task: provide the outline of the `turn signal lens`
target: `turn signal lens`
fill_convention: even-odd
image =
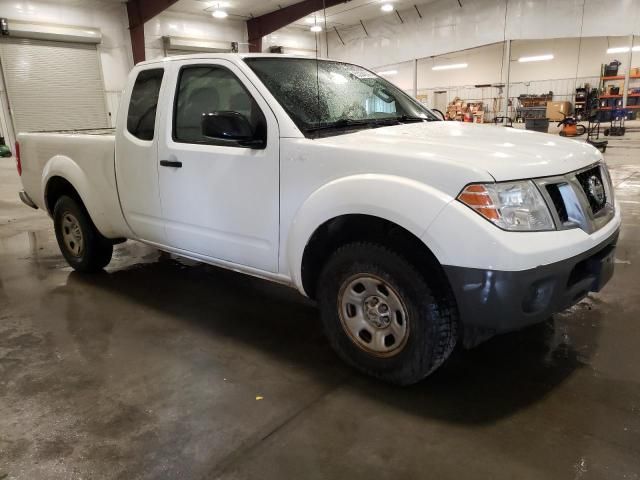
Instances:
[[[458,200],[470,207],[478,213],[489,220],[494,221],[499,220],[500,215],[491,198],[488,191],[484,185],[468,185],[458,196]]]
[[[503,229],[514,231],[545,231],[554,229],[554,224],[548,207],[538,189],[532,181],[519,181],[515,182],[506,182],[469,185],[462,190],[457,199],[491,222]]]

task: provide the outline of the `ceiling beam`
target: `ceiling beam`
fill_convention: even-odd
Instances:
[[[300,19],[316,11],[350,1],[351,0],[303,0],[303,1],[260,16],[247,20],[247,27],[249,46],[250,52],[261,52],[262,37],[270,34],[279,29],[291,24]]]
[[[135,64],[145,60],[145,52],[144,23],[151,19],[178,1],[176,0],[128,0],[126,4],[134,63]]]

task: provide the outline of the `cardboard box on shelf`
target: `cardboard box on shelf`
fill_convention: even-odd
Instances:
[[[570,114],[572,107],[571,102],[565,101],[548,101],[546,104],[546,117],[552,121],[560,121]]]
[[[632,67],[630,70],[630,75],[633,76],[640,76],[640,67]]]

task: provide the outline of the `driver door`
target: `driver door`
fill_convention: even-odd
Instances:
[[[158,148],[159,185],[162,213],[165,225],[168,246],[200,256],[246,266],[270,272],[277,272],[279,213],[279,133],[276,119],[267,104],[240,69],[231,62],[222,59],[178,62],[173,63],[172,82],[169,88],[174,97],[161,122],[164,128]],[[267,143],[259,148],[222,141],[204,135],[202,126],[204,117],[216,112],[237,112],[246,117],[252,127],[260,130]]]

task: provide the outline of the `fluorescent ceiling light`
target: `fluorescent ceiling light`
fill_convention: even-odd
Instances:
[[[320,32],[322,31],[322,27],[319,25],[314,25],[309,29],[313,32]]]
[[[217,9],[212,12],[212,16],[216,18],[222,19],[227,17],[228,15],[226,11],[219,9]]]
[[[313,24],[317,22],[316,21],[314,17],[307,17],[306,19],[305,17],[305,22],[309,24]]]
[[[432,70],[441,70],[460,69],[467,68],[469,64],[465,63],[459,63],[461,64],[456,64],[440,65],[432,67]]]
[[[546,54],[544,55],[533,56],[527,57],[520,57],[517,62],[525,63],[530,62],[543,61],[552,60],[555,56],[551,54]]]
[[[394,8],[392,4],[388,3],[386,3],[381,6],[381,10],[385,12],[389,12],[393,11]]]
[[[395,75],[399,72],[396,70],[388,70],[384,71],[376,72],[379,74],[377,75],[386,76],[390,76]]]
[[[629,52],[629,47],[613,47],[607,49],[607,54],[624,53]],[[634,46],[631,51],[640,51],[640,46]]]

